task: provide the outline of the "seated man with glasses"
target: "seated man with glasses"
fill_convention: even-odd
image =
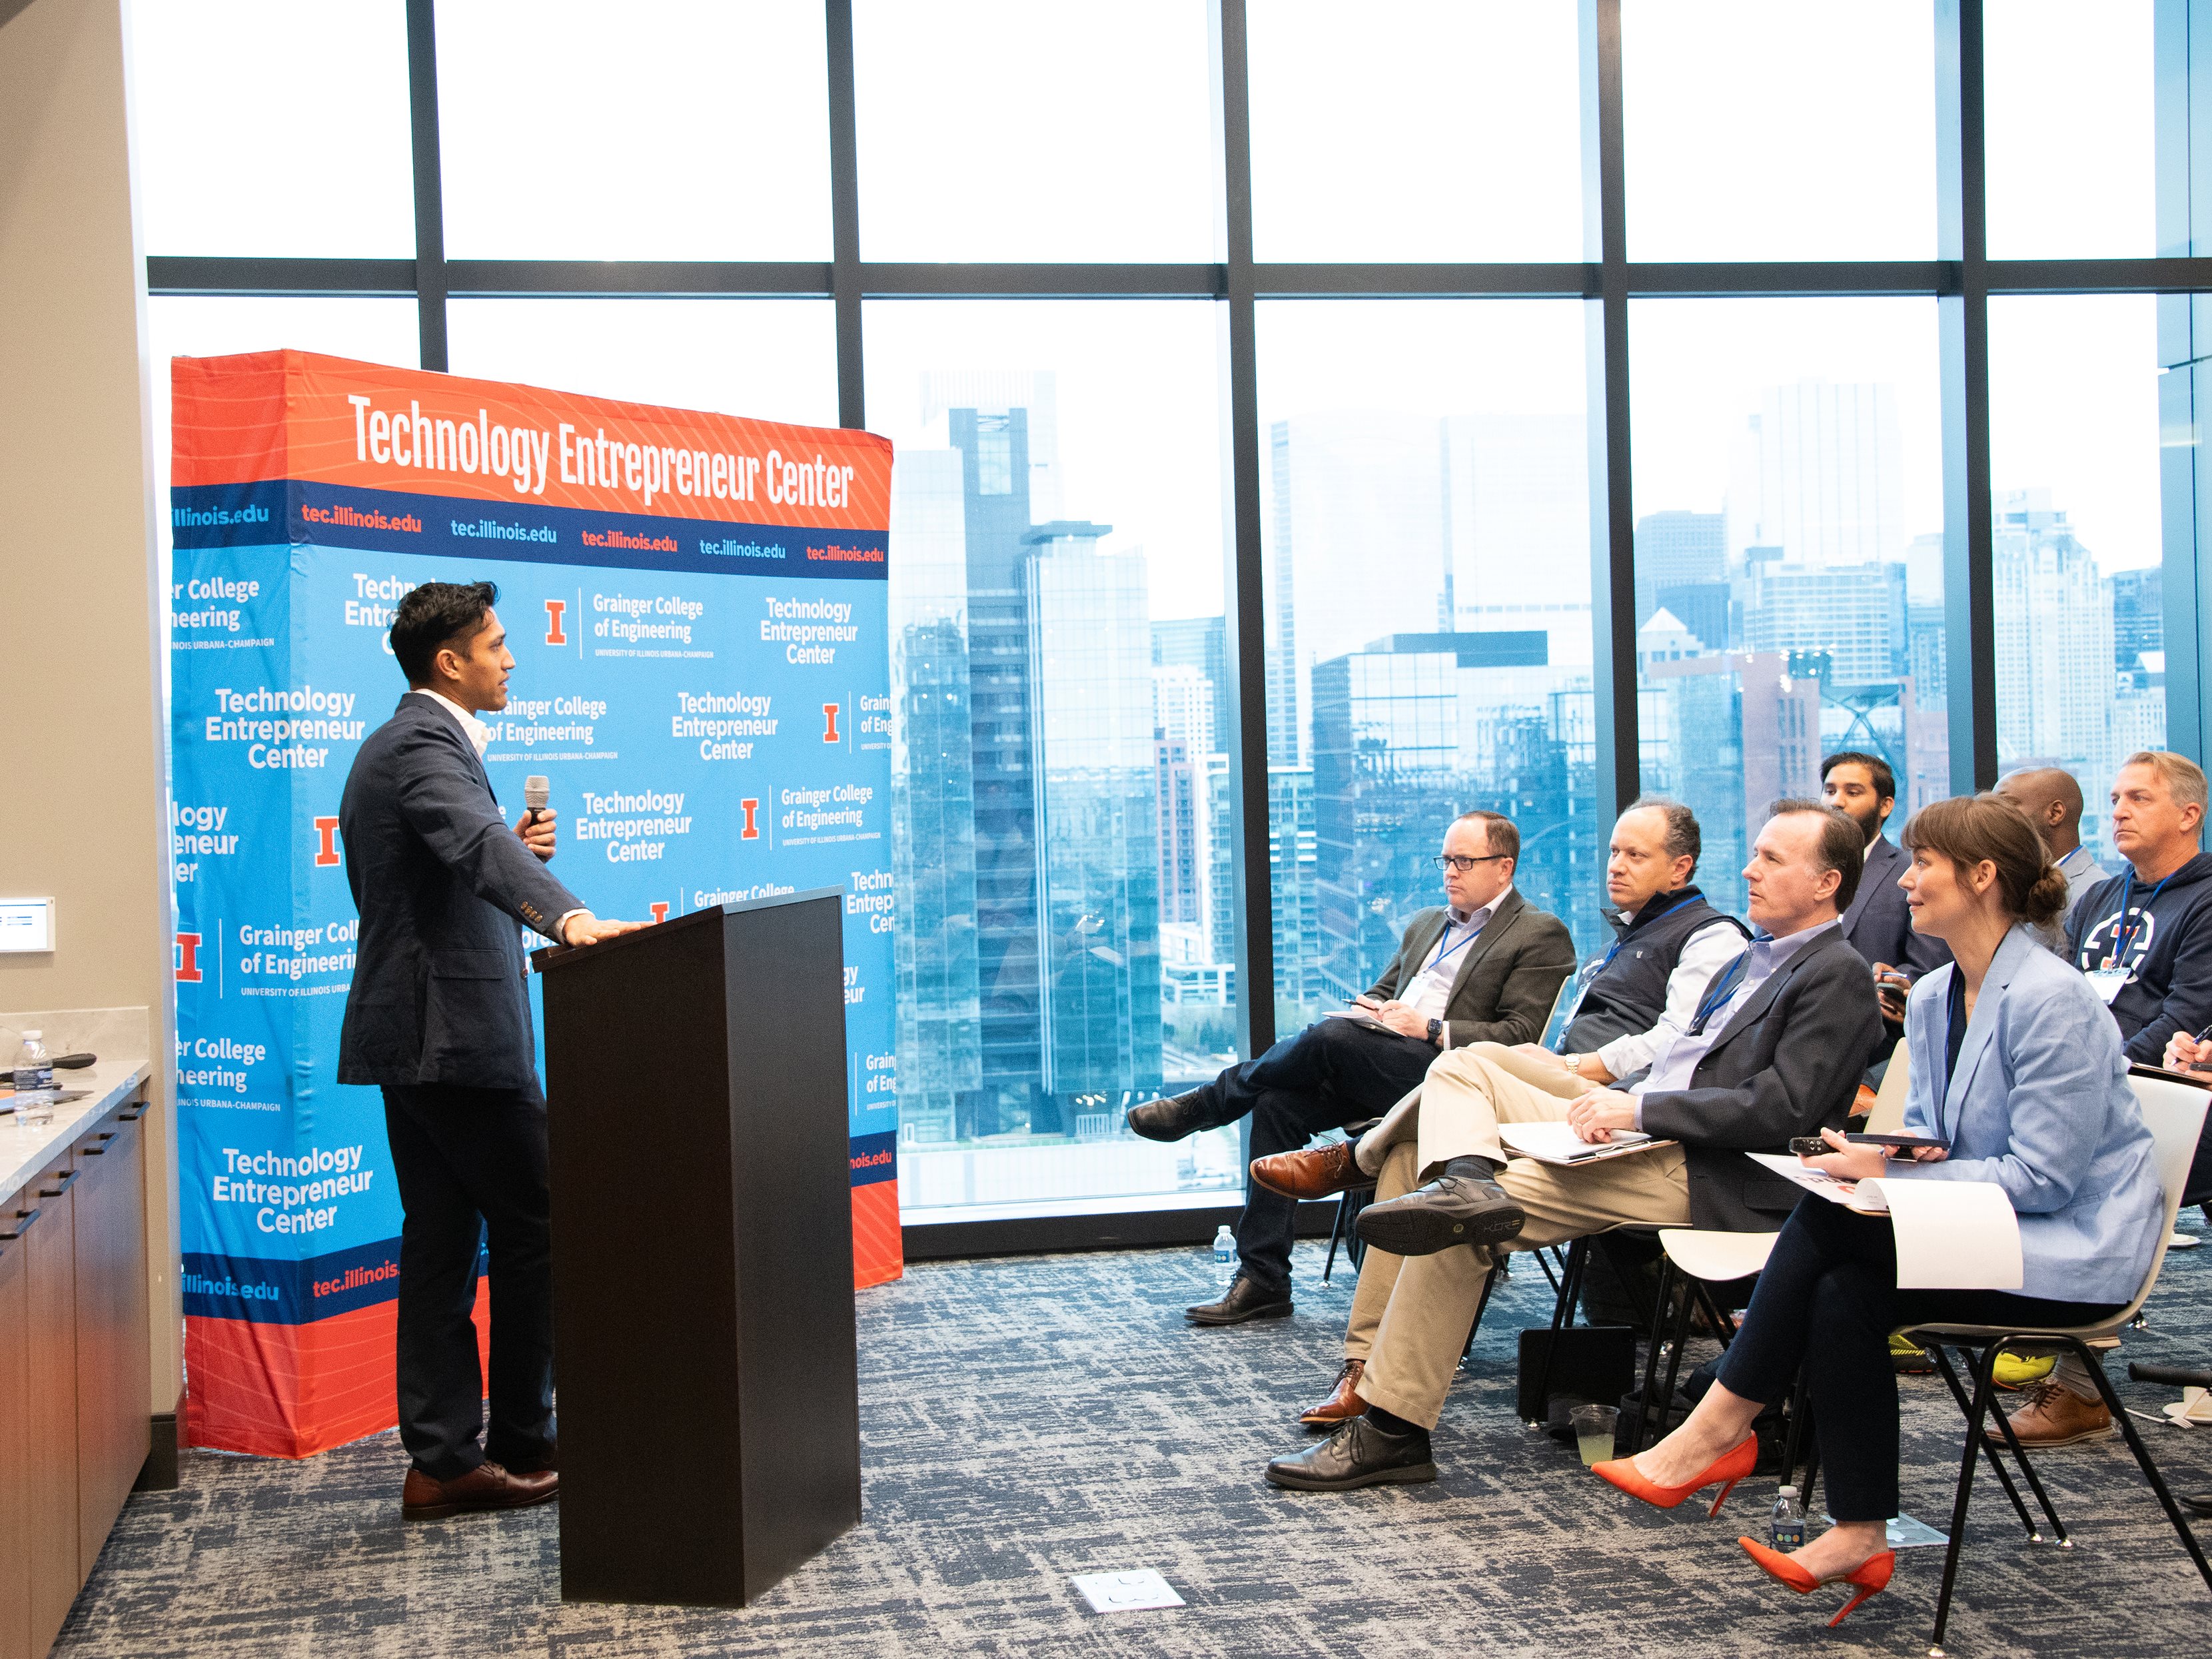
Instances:
[[[1433,1062],[1418,1096],[1408,1096],[1353,1149],[1342,1144],[1282,1153],[1254,1164],[1251,1177],[1261,1188],[1310,1200],[1374,1183],[1390,1146],[1414,1136],[1425,1099],[1446,1113],[1484,1112],[1500,1122],[1557,1118],[1589,1090],[1640,1075],[1664,1042],[1689,1024],[1714,975],[1742,953],[1748,929],[1708,902],[1692,883],[1703,845],[1696,817],[1680,802],[1647,795],[1620,816],[1610,838],[1606,877],[1613,944],[1586,963],[1570,991],[1557,1048],[1481,1043],[1455,1050]],[[1328,1428],[1366,1409],[1357,1389],[1392,1287],[1389,1261],[1379,1259],[1359,1279],[1334,1390],[1300,1419],[1310,1427]]]
[[[1522,1043],[1539,1038],[1559,989],[1576,965],[1571,938],[1558,918],[1528,903],[1510,884],[1520,844],[1514,823],[1497,813],[1477,811],[1461,815],[1448,829],[1437,863],[1443,872],[1445,907],[1422,910],[1406,926],[1395,958],[1370,990],[1340,1015],[1327,1016],[1254,1060],[1230,1066],[1209,1085],[1133,1108],[1127,1118],[1133,1133],[1165,1143],[1252,1116],[1250,1150],[1255,1158],[1304,1146],[1314,1134],[1382,1115],[1418,1085],[1439,1052],[1479,1042]],[[1188,1310],[1193,1323],[1220,1326],[1291,1313],[1291,1263],[1296,1200],[1248,1182],[1246,1206],[1237,1226],[1239,1270],[1222,1300]]]
[[[1802,1192],[1741,1154],[1784,1152],[1790,1139],[1840,1125],[1883,1026],[1870,975],[1838,926],[1862,874],[1863,839],[1851,818],[1809,799],[1776,802],[1745,870],[1750,919],[1762,932],[1713,977],[1686,1026],[1663,1038],[1644,1079],[1631,1090],[1594,1089],[1571,1103],[1529,1091],[1547,1120],[1565,1119],[1583,1142],[1601,1145],[1630,1130],[1669,1143],[1589,1164],[1561,1165],[1522,1158],[1506,1165],[1498,1124],[1513,1108],[1466,1088],[1443,1090],[1432,1072],[1414,1137],[1391,1145],[1382,1166],[1376,1197],[1357,1224],[1369,1247],[1361,1272],[1391,1287],[1358,1393],[1367,1407],[1318,1447],[1269,1463],[1265,1477],[1282,1487],[1326,1491],[1436,1479],[1429,1442],[1498,1248],[1538,1249],[1626,1224],[1777,1231]]]

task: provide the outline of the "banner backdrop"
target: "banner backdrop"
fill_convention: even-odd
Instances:
[[[423,580],[493,580],[516,668],[484,762],[509,821],[520,813],[525,775],[547,775],[561,831],[556,873],[600,915],[659,919],[723,902],[831,884],[843,890],[856,1278],[872,1284],[901,1272],[895,1153],[886,565],[891,448],[884,439],[596,399],[286,352],[173,362],[173,763],[179,1149],[190,1443],[295,1457],[389,1426],[395,1419],[392,1346],[400,1216],[377,1090],[336,1085],[337,1041],[358,922],[344,876],[337,804],[354,754],[406,689],[386,636],[400,597]],[[607,1149],[609,1170],[678,1152],[651,1144],[651,1061],[611,1054],[609,1075],[639,1077],[639,1142]]]

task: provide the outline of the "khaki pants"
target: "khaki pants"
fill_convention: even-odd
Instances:
[[[1402,1257],[1370,1247],[1365,1252],[1346,1341],[1345,1356],[1368,1361],[1358,1391],[1370,1404],[1433,1428],[1472,1325],[1492,1260],[1489,1249],[1456,1246],[1428,1256]],[[1451,1158],[1472,1154],[1504,1161],[1496,1127],[1500,1121],[1559,1121],[1589,1085],[1555,1066],[1491,1043],[1449,1053],[1432,1066],[1417,1105],[1405,1101],[1360,1146],[1364,1165],[1372,1140],[1386,1140],[1375,1197],[1377,1203],[1403,1195]],[[1502,1172],[1499,1182],[1527,1211],[1527,1224],[1509,1248],[1530,1250],[1629,1224],[1688,1226],[1690,1219],[1685,1156],[1680,1146],[1668,1146],[1571,1169],[1516,1158]]]

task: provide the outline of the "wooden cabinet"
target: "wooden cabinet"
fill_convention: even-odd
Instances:
[[[26,1252],[19,1233],[13,1203],[0,1208],[0,1659],[33,1659],[30,1601],[29,1405],[27,1395],[28,1343]]]
[[[151,1449],[149,1328],[145,1256],[145,1207],[143,1198],[143,1138],[137,1111],[132,1109],[77,1143],[74,1161],[79,1177],[73,1194],[76,1352],[77,1508],[79,1578],[88,1576]]]
[[[73,1231],[76,1173],[66,1157],[41,1172],[24,1189],[15,1203],[27,1291],[27,1480],[29,1602],[32,1653],[44,1656],[57,1636],[80,1586],[76,1447],[76,1298]]]
[[[130,1103],[84,1134],[0,1207],[0,1659],[42,1659],[57,1637],[148,1455],[152,1429],[143,1106]]]

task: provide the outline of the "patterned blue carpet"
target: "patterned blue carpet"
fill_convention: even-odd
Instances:
[[[1762,1526],[1771,1481],[1741,1486],[1718,1521],[1645,1509],[1589,1479],[1570,1449],[1525,1432],[1511,1417],[1513,1334],[1548,1317],[1550,1291],[1532,1270],[1499,1292],[1437,1434],[1438,1483],[1333,1496],[1278,1492],[1258,1478],[1266,1459],[1304,1442],[1294,1414],[1329,1386],[1351,1285],[1319,1286],[1320,1247],[1301,1245],[1297,1318],[1231,1330],[1194,1331],[1179,1314],[1214,1284],[1210,1257],[1197,1249],[927,1264],[860,1301],[866,1517],[860,1528],[743,1612],[567,1606],[557,1601],[557,1514],[550,1509],[403,1528],[397,1504],[404,1455],[384,1435],[301,1464],[187,1453],[180,1491],[134,1497],[55,1650],[64,1656],[328,1656],[1027,1655],[1920,1653],[1927,1646],[1941,1552],[1908,1552],[1893,1588],[1833,1633],[1821,1627],[1842,1592],[1795,1597],[1757,1576],[1731,1540]],[[2039,1463],[2080,1547],[2028,1547],[1995,1486],[1979,1481],[1950,1652],[2134,1656],[2202,1649],[2212,1603],[2117,1437],[2046,1455]],[[2128,1356],[2191,1364],[2212,1353],[2212,1247],[2175,1255]],[[1947,1517],[1962,1425],[1935,1378],[1906,1382],[1906,1509],[1940,1527]],[[1076,1595],[1070,1574],[1157,1567],[1189,1603],[1181,1609],[1093,1615]],[[2212,1433],[2140,1425],[2179,1486],[2212,1490]],[[2118,1360],[2112,1371],[2130,1401],[2153,1412],[2172,1391],[2127,1383]]]

